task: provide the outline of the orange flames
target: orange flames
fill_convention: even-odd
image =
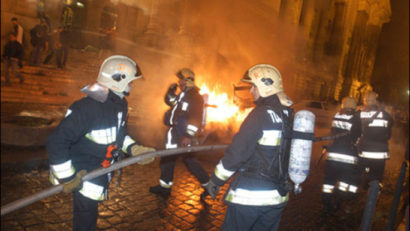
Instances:
[[[205,83],[200,86],[200,94],[204,95],[204,93],[208,95],[207,119],[207,123],[218,123],[226,125],[232,123],[237,126],[241,124],[252,108],[248,108],[244,110],[240,110],[239,106],[233,103],[233,98],[228,96],[228,94],[224,92],[218,92],[218,85],[216,85],[211,91]]]

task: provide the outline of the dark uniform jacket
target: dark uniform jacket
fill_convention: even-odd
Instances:
[[[347,135],[339,137],[334,139],[333,143],[329,146],[328,151],[329,153],[328,160],[338,161],[353,164],[357,164],[357,151],[356,144],[357,140],[360,136],[361,132],[361,126],[359,114],[353,109],[343,109],[338,112],[335,115],[332,122],[332,127],[331,129],[332,135],[339,135],[343,133],[348,133]]]
[[[36,26],[30,30],[31,38],[31,44],[34,46],[44,47],[46,42],[46,38],[48,29],[47,26],[38,24]]]
[[[390,114],[385,111],[381,108],[374,106],[376,107],[367,107],[360,111],[360,116],[362,127],[362,135],[360,139],[360,149],[359,156],[364,158],[375,159],[388,159],[390,156],[388,152],[388,141],[391,136],[391,131],[393,124],[393,120]]]
[[[172,107],[166,114],[164,121],[166,125],[174,127],[178,131],[179,136],[183,136],[192,137],[198,135],[200,131],[202,123],[204,107],[204,101],[202,96],[201,96],[197,87],[190,87],[176,96],[172,96],[171,94],[167,94],[165,101],[168,105],[172,105]]]
[[[8,41],[5,46],[4,49],[3,57],[6,58],[11,58],[22,59],[24,53],[23,52],[23,48],[21,44],[17,41]]]
[[[53,176],[59,180],[64,182],[70,180],[75,176],[75,172],[84,169],[89,172],[100,167],[106,155],[107,147],[112,144],[117,144],[119,149],[126,151],[134,142],[126,133],[127,101],[109,91],[107,98],[104,102],[99,101],[89,96],[83,98],[73,103],[69,108],[65,117],[61,122],[53,133],[48,137],[46,148],[49,155],[50,167]],[[95,179],[84,182],[83,187],[80,191],[86,197],[96,200],[102,200],[109,183],[106,174]],[[54,183],[58,184],[55,178]]]
[[[232,182],[228,191],[225,197],[225,201],[229,203],[254,206],[280,206],[288,200],[288,192],[281,195],[278,190],[279,186],[275,179],[261,176],[257,169],[267,169],[266,164],[268,163],[262,159],[265,158],[268,160],[269,164],[273,163],[273,171],[278,171],[280,146],[282,137],[283,119],[288,119],[291,114],[291,109],[281,105],[278,96],[274,95],[264,98],[260,98],[255,102],[256,106],[249,114],[242,124],[239,131],[234,137],[231,143],[227,149],[224,156],[220,161],[215,170],[212,176],[212,181],[219,185],[223,185],[235,172],[239,171],[239,173]]]

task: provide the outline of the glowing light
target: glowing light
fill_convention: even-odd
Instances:
[[[213,122],[226,124],[233,123],[237,125],[241,123],[246,117],[252,108],[249,108],[245,110],[240,110],[239,106],[238,106],[233,103],[233,99],[229,97],[227,93],[223,92],[219,92],[215,89],[218,89],[218,85],[211,90],[210,90],[206,84],[202,84],[200,87],[200,94],[207,94],[208,96],[207,119],[207,123]]]

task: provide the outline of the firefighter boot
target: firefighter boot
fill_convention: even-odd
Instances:
[[[155,185],[157,186],[150,187],[149,190],[150,192],[158,195],[161,196],[166,199],[170,196],[171,189],[169,188],[165,188],[160,185]]]
[[[207,205],[207,201],[206,203],[205,199],[209,194],[205,189],[204,191],[200,196],[200,201]]]
[[[329,194],[327,193],[322,195],[322,201],[323,207],[322,214],[321,214],[323,218],[326,218],[332,214],[333,212],[332,194]]]

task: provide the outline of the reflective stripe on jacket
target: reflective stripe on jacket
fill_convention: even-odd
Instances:
[[[170,125],[175,127],[182,136],[188,136],[190,137],[198,135],[202,124],[204,108],[204,101],[203,97],[199,93],[198,88],[194,86],[187,89],[179,94],[175,100],[175,103],[170,111],[170,115],[166,123]]]
[[[331,131],[332,135],[337,135],[343,133],[347,133],[347,135],[336,138],[327,149],[328,153],[328,156],[327,160],[350,164],[356,164],[358,159],[357,148],[355,144],[360,136],[361,132],[361,127],[359,115],[354,109],[345,108],[336,113],[333,119]]]
[[[363,109],[360,113],[360,117],[362,125],[362,135],[360,139],[359,152],[359,156],[363,158],[376,159],[386,159],[390,158],[388,150],[388,141],[391,136],[391,131],[393,124],[393,120],[390,114],[383,110],[376,107],[370,107]]]
[[[75,176],[75,172],[84,169],[90,172],[100,167],[105,157],[107,151],[107,147],[111,144],[117,144],[119,148],[126,152],[128,147],[136,142],[126,135],[127,101],[109,91],[107,98],[104,102],[99,101],[89,96],[83,98],[73,103],[67,112],[66,116],[48,138],[46,148],[49,156],[50,166],[52,174],[51,178],[54,177],[65,182],[71,179]],[[108,186],[108,176],[104,175],[89,181],[80,191],[84,196],[98,201],[102,198],[100,194],[105,191]]]
[[[351,164],[357,164],[358,162],[358,158],[354,156],[344,154],[329,152],[328,155],[327,160],[335,161],[340,162]]]
[[[288,192],[283,196],[279,195],[278,186],[273,180],[266,179],[262,179],[255,174],[248,174],[246,166],[252,166],[256,169],[261,168],[266,164],[257,153],[258,152],[273,162],[278,161],[278,154],[282,136],[282,132],[283,122],[280,116],[271,108],[275,106],[284,110],[283,114],[287,116],[289,108],[280,105],[280,101],[275,94],[268,97],[259,99],[256,103],[256,107],[251,111],[243,122],[238,133],[233,138],[232,142],[226,150],[224,156],[217,165],[211,178],[214,183],[218,185],[223,185],[229,178],[234,177],[224,200],[229,203],[253,206],[271,206],[286,203],[289,197]],[[234,174],[239,171],[239,174]]]

